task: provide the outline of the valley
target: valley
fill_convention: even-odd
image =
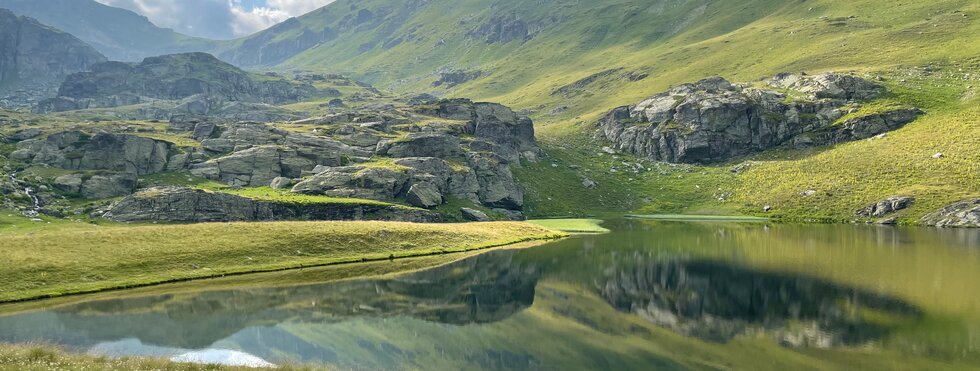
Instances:
[[[148,369],[210,363],[193,357],[240,357],[288,367],[493,369],[644,368],[968,369],[977,365],[975,303],[970,298],[980,217],[980,4],[975,1],[707,0],[543,0],[340,0],[240,38],[215,41],[156,26],[151,16],[91,0],[0,0],[0,252],[7,257],[0,267],[0,329],[22,309],[35,312],[107,298],[146,315],[203,307],[200,320],[249,319],[239,327],[214,325],[224,337],[155,339],[156,327],[122,326],[105,338],[83,338],[69,330],[18,329],[55,345],[31,347],[27,338],[1,335],[0,365],[41,369],[44,362],[65,362],[66,368]],[[236,299],[225,309],[210,297],[253,295],[255,307]],[[542,334],[562,339],[554,348],[522,344]],[[159,295],[161,305],[128,302],[140,294]],[[328,334],[363,333],[356,344]],[[263,336],[282,339],[292,348],[262,343]],[[84,311],[104,319],[133,313]],[[897,278],[904,268],[921,273],[916,279]],[[405,340],[421,331],[425,340],[412,346]],[[304,302],[329,306],[306,313]],[[456,337],[458,344],[439,343],[438,336]],[[93,360],[74,351],[113,357]]]

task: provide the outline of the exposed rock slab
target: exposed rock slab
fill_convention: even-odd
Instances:
[[[980,228],[980,199],[973,199],[955,203],[923,217],[920,222],[924,225],[939,227],[961,227]]]
[[[178,187],[161,187],[148,189],[127,197],[111,207],[104,217],[114,220],[128,222],[137,221],[193,222],[241,221],[319,220],[380,220],[422,222],[435,222],[440,220],[438,214],[423,210],[406,208],[393,205],[350,203],[312,204],[300,204],[255,200],[235,195]]]

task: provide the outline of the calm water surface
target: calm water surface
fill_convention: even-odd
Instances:
[[[43,341],[99,355],[142,355],[168,357],[178,360],[254,365],[314,363],[345,369],[638,369],[980,369],[980,231],[833,225],[772,225],[753,223],[660,222],[617,220],[606,224],[614,233],[571,238],[531,249],[494,251],[432,269],[402,275],[319,283],[313,270],[308,284],[283,287],[229,289],[102,299],[4,315],[0,306],[0,342]]]

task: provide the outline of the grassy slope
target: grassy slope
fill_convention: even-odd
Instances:
[[[0,281],[5,283],[0,290],[0,301],[45,297],[240,273],[278,270],[291,268],[471,250],[533,240],[560,237],[559,233],[525,223],[424,224],[374,222],[277,222],[273,223],[231,223],[161,226],[96,226],[76,224],[62,224],[57,227],[22,231],[4,231],[0,237],[3,241],[5,258],[0,270]]]
[[[445,67],[487,70],[491,75],[442,93],[500,102],[530,111],[539,125],[539,136],[549,155],[545,162],[517,174],[529,187],[529,210],[531,215],[560,215],[591,210],[654,212],[758,213],[763,205],[774,205],[777,218],[848,220],[856,208],[891,194],[915,194],[921,200],[903,221],[912,221],[929,210],[957,199],[980,195],[977,180],[977,94],[980,77],[980,3],[967,0],[917,1],[843,0],[787,1],[783,0],[648,2],[626,1],[574,3],[555,0],[543,3],[495,2],[493,15],[515,14],[547,26],[527,43],[488,44],[464,35],[490,16],[484,0],[467,0],[446,8],[437,2],[412,11],[407,20],[391,16],[380,26],[367,25],[352,29],[337,39],[301,54],[283,64],[281,68],[332,68],[396,90],[430,90],[435,70]],[[884,141],[853,143],[806,153],[776,152],[756,157],[765,163],[738,177],[724,166],[658,169],[657,176],[608,175],[608,169],[623,158],[596,158],[597,149],[604,144],[587,139],[598,116],[615,106],[632,103],[677,84],[719,74],[736,81],[750,81],[782,71],[802,71],[849,70],[886,75],[899,100],[925,108],[930,114]],[[650,73],[650,77],[634,82],[615,72],[565,96],[551,94],[558,88],[605,70],[622,67],[625,71]],[[301,19],[309,27],[338,24],[351,9],[344,1]],[[393,47],[359,48],[400,33],[420,36]],[[933,64],[943,73],[926,76],[907,67]],[[583,176],[601,184],[597,190],[584,190],[580,185]],[[819,196],[805,199],[796,196],[807,188],[819,191]],[[948,154],[944,162],[929,161],[928,156],[940,151]],[[379,9],[381,2],[358,2],[360,8]],[[565,106],[566,112],[551,115],[552,109]],[[714,202],[723,194],[728,202]]]

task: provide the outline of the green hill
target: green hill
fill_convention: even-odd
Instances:
[[[763,206],[772,206],[774,215],[799,219],[851,219],[856,209],[893,194],[917,195],[919,202],[900,220],[910,222],[944,204],[980,194],[978,175],[977,89],[980,84],[980,3],[968,0],[919,1],[841,0],[659,1],[618,1],[586,2],[553,0],[532,2],[475,0],[453,1],[341,1],[239,42],[222,57],[278,46],[279,55],[250,65],[277,69],[324,70],[345,73],[394,91],[421,91],[495,101],[528,110],[540,128],[538,132],[551,158],[528,168],[523,178],[529,185],[530,208],[538,214],[582,213],[582,209],[644,212],[761,213]],[[852,71],[879,78],[893,93],[877,103],[898,103],[924,108],[928,114],[882,141],[853,143],[804,151],[772,151],[720,165],[670,167],[642,174],[611,173],[617,162],[637,160],[624,155],[596,157],[604,143],[591,139],[597,118],[614,107],[629,104],[679,84],[718,74],[736,82],[749,82],[784,71],[832,71]],[[759,161],[750,171],[735,175],[728,168],[744,160]],[[584,177],[600,184],[592,191],[580,186]],[[816,197],[799,197],[808,190],[817,191]],[[939,151],[945,154],[940,162],[930,158]]]

